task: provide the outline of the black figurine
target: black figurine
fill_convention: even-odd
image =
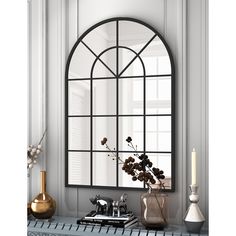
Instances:
[[[90,198],[91,203],[94,205],[96,205],[96,214],[109,215],[113,214],[112,213],[112,205],[113,199],[109,198],[110,197],[105,197],[98,195],[96,195],[95,198]]]
[[[114,201],[112,202],[113,210],[112,214],[113,218],[115,216],[120,217],[122,212],[123,214],[127,213],[127,207],[126,203],[128,196],[125,192],[124,194],[121,195],[123,196],[121,196],[119,201]]]

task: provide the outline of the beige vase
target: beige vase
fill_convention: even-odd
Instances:
[[[55,212],[56,208],[56,203],[54,199],[46,192],[46,171],[40,171],[41,185],[41,190],[39,194],[35,197],[31,203],[31,213],[35,218],[40,219],[48,219],[52,217]]]

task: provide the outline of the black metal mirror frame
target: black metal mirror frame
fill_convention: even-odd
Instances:
[[[143,76],[128,76],[128,78],[139,77],[144,77],[144,92],[144,99],[143,104],[144,114],[142,115],[144,119],[144,152],[139,153],[146,153],[145,134],[145,121],[146,116],[152,116],[150,115],[146,115],[145,112],[146,87],[145,78],[149,76],[145,74],[145,66],[140,56],[141,53],[157,35],[164,45],[168,53],[171,65],[171,74],[159,75],[155,75],[155,77],[166,76],[171,76],[171,114],[155,114],[155,116],[171,116],[171,152],[159,152],[155,151],[154,153],[171,153],[171,189],[166,189],[163,191],[170,192],[175,192],[175,80],[174,61],[169,47],[166,42],[163,38],[158,31],[148,24],[142,21],[133,18],[123,17],[117,17],[115,18],[111,18],[100,22],[96,24],[91,27],[81,35],[74,45],[69,55],[66,66],[65,75],[65,186],[68,187],[99,188],[116,189],[144,190],[147,188],[127,187],[118,187],[118,163],[116,163],[117,168],[116,181],[117,186],[94,186],[92,183],[92,153],[95,152],[92,148],[93,146],[92,128],[93,124],[92,119],[94,117],[99,117],[99,115],[92,115],[93,103],[93,99],[90,100],[90,115],[85,117],[90,117],[90,150],[85,152],[90,152],[91,170],[91,178],[90,185],[74,185],[68,183],[68,154],[70,150],[68,148],[68,118],[75,116],[70,116],[68,112],[68,89],[68,85],[69,81],[76,81],[76,79],[69,79],[69,68],[72,57],[74,52],[79,44],[82,43],[96,58],[92,66],[91,71],[90,78],[85,78],[91,81],[91,87],[90,94],[92,99],[93,94],[93,70],[95,65],[98,59],[114,76],[113,79],[116,79],[116,95],[118,98],[118,81],[121,75],[136,58],[139,58],[143,68]],[[149,40],[139,53],[137,53],[129,47],[119,46],[119,31],[118,33],[119,25],[119,21],[129,21],[138,23],[148,28],[154,32],[154,36]],[[82,41],[86,35],[97,27],[101,25],[110,22],[116,22],[116,46],[108,48],[103,51],[97,56],[86,43]],[[118,48],[124,48],[131,51],[137,55],[132,60],[119,74],[118,55]],[[116,74],[113,73],[108,66],[104,64],[102,60],[100,60],[100,56],[104,53],[111,49],[116,49]],[[116,115],[114,115],[116,118],[116,148],[117,146],[116,154],[123,152],[129,152],[134,153],[131,151],[126,151],[118,150],[118,124],[118,118],[121,116],[127,116],[125,115],[119,115],[118,110],[119,108],[118,103],[118,99],[116,99]],[[102,117],[109,117],[109,115],[102,115]],[[75,117],[84,117],[83,115]],[[83,152],[86,150],[77,150]],[[101,79],[109,79],[108,77]],[[131,115],[134,116],[141,116],[139,115]],[[127,76],[123,77],[127,79]],[[151,153],[149,150],[148,153]]]

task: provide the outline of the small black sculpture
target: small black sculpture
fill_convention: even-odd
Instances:
[[[124,194],[121,195],[123,196],[121,196],[119,201],[114,201],[112,202],[113,210],[112,214],[113,218],[115,216],[120,217],[122,212],[123,213],[125,213],[123,214],[127,213],[127,207],[126,202],[128,198],[128,196],[125,192]]]
[[[128,196],[125,192],[120,198],[120,200],[116,201],[112,201],[114,200],[108,197],[105,197],[98,195],[95,196],[95,198],[90,198],[91,203],[94,205],[96,205],[96,211],[95,209],[96,214],[100,214],[110,216],[116,217],[120,217],[122,213],[123,214],[126,214],[127,212],[127,207],[126,203]]]
[[[113,199],[112,199],[108,197],[103,197],[99,195],[96,195],[95,198],[90,198],[91,203],[94,205],[96,205],[96,214],[109,215],[113,214],[112,213],[112,205]]]

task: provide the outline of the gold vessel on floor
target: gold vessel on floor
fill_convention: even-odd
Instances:
[[[52,217],[55,212],[56,208],[56,203],[54,199],[46,192],[46,171],[42,171],[40,172],[41,182],[41,190],[39,194],[35,197],[31,203],[31,212],[34,217],[40,219],[48,219]]]

